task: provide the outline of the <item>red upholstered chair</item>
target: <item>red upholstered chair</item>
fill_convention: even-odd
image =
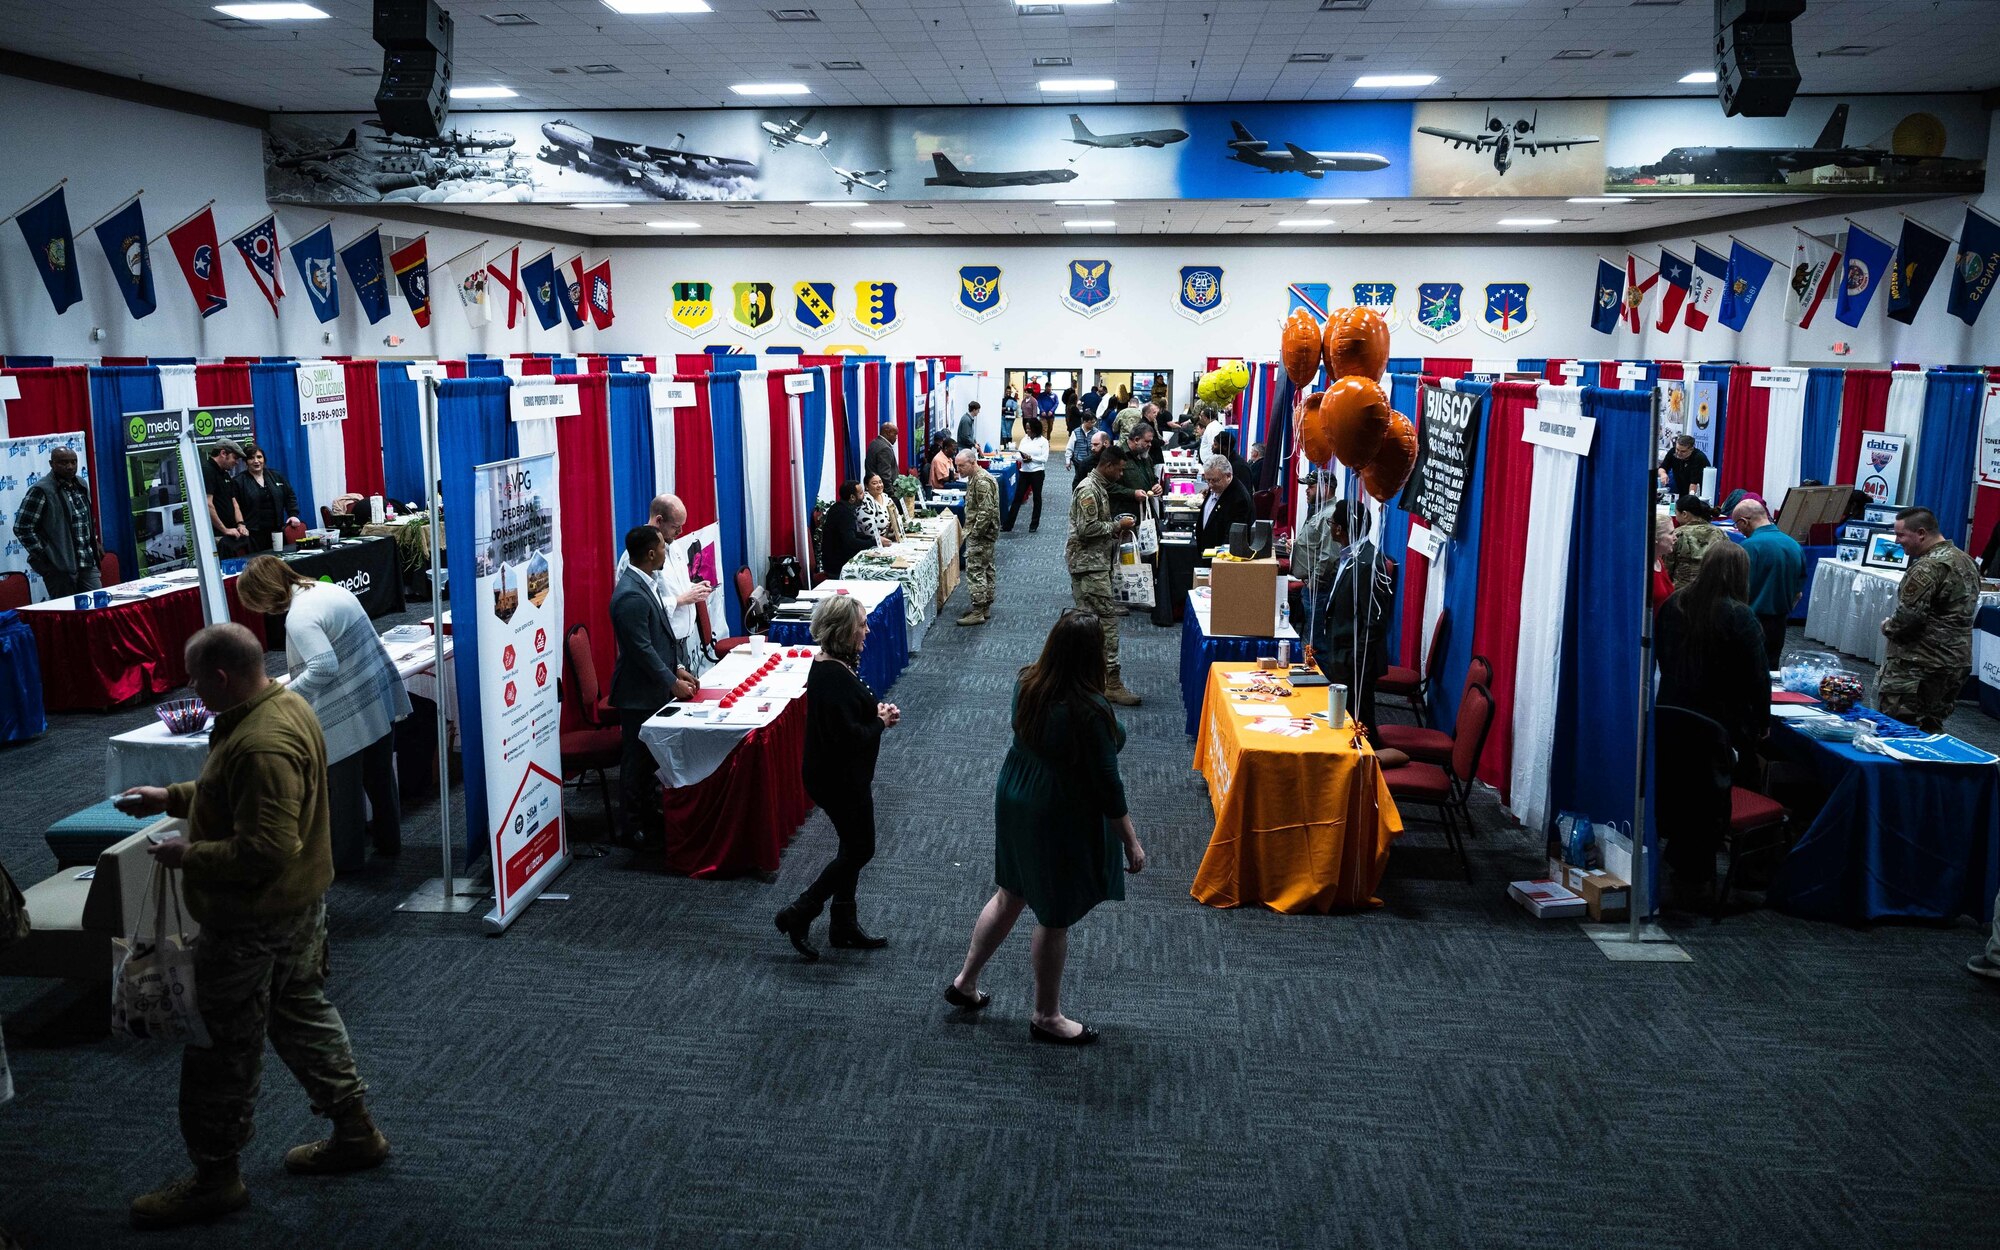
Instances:
[[[28,605],[31,601],[32,588],[26,574],[19,572],[8,572],[0,575],[0,610],[10,610]]]
[[[105,586],[117,585],[122,581],[120,564],[116,553],[105,552],[100,559],[100,573],[101,583]]]
[[[567,666],[577,698],[576,707],[583,722],[590,727],[618,726],[618,718],[609,705],[596,670],[587,626],[580,624],[569,630]]]
[[[1706,823],[1728,860],[1711,912],[1717,919],[1726,906],[1741,862],[1747,859],[1781,860],[1790,849],[1789,812],[1782,804],[1758,792],[1731,783],[1738,759],[1727,730],[1712,718],[1683,707],[1661,704],[1655,710],[1656,823],[1665,836]],[[1776,829],[1775,837],[1752,837]]]
[[[1449,766],[1418,762],[1385,770],[1384,777],[1400,810],[1412,805],[1436,807],[1449,846],[1458,854],[1469,882],[1473,877],[1462,839],[1472,826],[1468,803],[1471,783],[1492,721],[1493,706],[1489,692],[1483,684],[1468,687],[1459,705]]]
[[[1253,514],[1256,519],[1271,520],[1275,515],[1278,492],[1274,489],[1259,490],[1253,494]]]
[[[1390,666],[1376,683],[1377,701],[1385,696],[1403,698],[1409,703],[1418,726],[1428,723],[1428,692],[1441,664],[1444,645],[1448,635],[1449,609],[1441,609],[1433,629],[1427,654],[1427,663],[1422,671],[1406,666]]]
[[[577,780],[580,788],[594,771],[599,782],[608,822],[615,821],[607,770],[619,766],[622,756],[622,734],[617,723],[605,724],[597,718],[604,713],[596,686],[594,663],[589,650],[589,636],[586,626],[578,625],[566,638],[567,675],[561,686],[565,700],[583,727],[560,733],[560,752],[564,784]],[[587,676],[589,689],[585,690]]]
[[[1449,763],[1453,747],[1453,735],[1442,730],[1414,725],[1386,724],[1373,727],[1377,747],[1398,749],[1415,761],[1444,766]],[[1483,657],[1474,656],[1468,666],[1464,690],[1476,685],[1490,687],[1492,676],[1491,664]]]

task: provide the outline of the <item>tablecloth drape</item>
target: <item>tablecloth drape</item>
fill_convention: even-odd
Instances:
[[[1189,737],[1197,736],[1210,668],[1217,663],[1255,660],[1276,655],[1278,639],[1274,637],[1215,636],[1207,633],[1204,624],[1206,612],[1197,606],[1196,592],[1191,592],[1182,620],[1179,678],[1186,720],[1185,729]],[[1302,655],[1295,638],[1291,641],[1294,661]]]
[[[0,742],[12,742],[34,737],[47,729],[38,648],[31,628],[13,611],[0,612]]]
[[[701,878],[776,872],[782,852],[814,806],[804,790],[802,771],[807,701],[795,698],[771,724],[752,731],[703,783],[664,791],[666,870],[671,874]]]
[[[884,698],[908,663],[909,653],[904,588],[899,584],[868,615],[869,634],[859,661],[858,674],[878,699]],[[773,645],[783,647],[812,645],[808,622],[774,621],[766,635]]]
[[[1869,660],[1879,666],[1886,656],[1886,640],[1879,627],[1894,612],[1900,593],[1900,578],[1879,575],[1858,565],[1833,561],[1820,561],[1809,591],[1805,634],[1808,640],[1825,643],[1842,652]]]

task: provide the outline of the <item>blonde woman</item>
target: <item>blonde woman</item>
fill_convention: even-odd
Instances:
[[[411,712],[403,682],[359,600],[342,586],[307,579],[274,555],[253,557],[237,580],[238,600],[253,612],[285,616],[286,655],[291,688],[311,705],[321,724],[326,742],[333,846],[336,867],[356,867],[361,860],[364,831],[380,856],[394,856],[400,852],[400,813],[393,752],[393,725]],[[365,819],[363,793],[373,810],[373,821]]]

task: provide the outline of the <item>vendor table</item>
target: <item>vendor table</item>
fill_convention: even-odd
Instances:
[[[1896,611],[1902,572],[1825,560],[1821,562],[1809,596],[1805,632],[1807,639],[1828,643],[1844,653],[1864,658],[1880,666],[1885,658],[1886,639],[1881,632],[1881,623]],[[1981,607],[2000,605],[2000,594],[1989,592],[1980,594]]]
[[[1182,618],[1188,592],[1193,588],[1195,570],[1206,565],[1193,533],[1162,533],[1158,554],[1154,558],[1156,582],[1155,606],[1152,613],[1153,624],[1163,627],[1169,626]]]
[[[1275,657],[1279,638],[1290,639],[1295,662],[1302,656],[1297,637],[1289,625],[1281,622],[1278,634],[1267,637],[1214,635],[1209,632],[1209,592],[1206,587],[1189,591],[1181,638],[1180,683],[1186,717],[1185,731],[1191,738],[1197,734],[1210,666],[1223,661],[1253,661],[1259,657]]]
[[[802,769],[806,711],[803,689],[809,659],[787,660],[763,688],[767,697],[748,699],[725,711],[717,700],[761,665],[746,646],[733,650],[703,675],[700,702],[670,705],[671,713],[647,720],[640,734],[656,760],[664,786],[666,869],[673,874],[702,878],[775,873],[782,851],[814,806],[803,788]]]
[[[1988,922],[2000,880],[2000,767],[1908,762],[1809,737],[1774,719],[1766,750],[1777,757],[1808,762],[1829,794],[1819,813],[1799,835],[1773,882],[1768,899],[1778,908],[1799,915],[1854,923],[1897,916],[1948,920],[1963,914]]]
[[[1973,637],[1974,656],[1972,677],[1981,711],[2000,719],[2000,607],[1982,606],[1976,614]]]
[[[808,602],[844,591],[859,600],[867,615],[869,633],[859,660],[858,676],[882,699],[909,662],[908,633],[901,586],[891,582],[859,580],[829,579],[802,593],[800,598]],[[775,619],[767,632],[770,642],[779,647],[807,646],[813,644],[808,621]]]
[[[112,602],[105,608],[76,609],[70,597],[27,606],[20,611],[34,632],[42,663],[45,705],[50,711],[104,710],[140,696],[161,694],[187,684],[182,654],[187,640],[205,624],[194,571],[185,570],[108,587]],[[304,552],[284,557],[303,575],[315,579],[328,578],[354,592],[372,617],[405,609],[396,544],[392,538],[373,538],[347,542],[323,552]],[[236,600],[234,577],[224,583],[232,617],[266,640],[269,636],[265,617],[244,610]]]
[[[844,580],[891,581],[902,583],[908,651],[918,653],[931,622],[950,593],[944,578],[949,571],[951,587],[955,587],[957,578],[959,528],[955,518],[946,513],[907,522],[903,542],[862,552],[851,558],[842,571]]]
[[[1272,703],[1242,704],[1231,697],[1231,675],[1255,672],[1255,664],[1224,662],[1209,668],[1193,767],[1205,776],[1217,822],[1190,892],[1197,901],[1220,908],[1260,903],[1282,913],[1320,913],[1380,905],[1374,894],[1403,825],[1380,766],[1364,738],[1357,748],[1352,728],[1335,731],[1320,720],[1299,737],[1253,729],[1259,723],[1293,724],[1327,708],[1326,689],[1313,687]]]

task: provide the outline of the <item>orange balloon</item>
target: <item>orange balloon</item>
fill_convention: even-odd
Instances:
[[[1337,377],[1358,376],[1377,380],[1385,371],[1390,349],[1388,324],[1373,308],[1359,307],[1344,310],[1329,319],[1325,331],[1323,347],[1324,357],[1331,373]]]
[[[1281,335],[1281,361],[1289,378],[1297,388],[1310,385],[1318,376],[1322,355],[1322,343],[1320,325],[1304,308],[1294,309],[1283,325]]]
[[[1298,443],[1308,460],[1316,464],[1328,464],[1332,458],[1332,443],[1324,404],[1325,392],[1315,392],[1305,397],[1301,411],[1297,433]]]
[[[1371,461],[1381,444],[1389,423],[1391,408],[1379,384],[1369,377],[1342,376],[1327,390],[1321,408],[1333,455],[1349,467],[1359,470]]]
[[[1363,488],[1379,502],[1386,503],[1402,490],[1413,470],[1417,454],[1417,434],[1413,423],[1402,413],[1392,411],[1384,438],[1374,457],[1361,471]]]

